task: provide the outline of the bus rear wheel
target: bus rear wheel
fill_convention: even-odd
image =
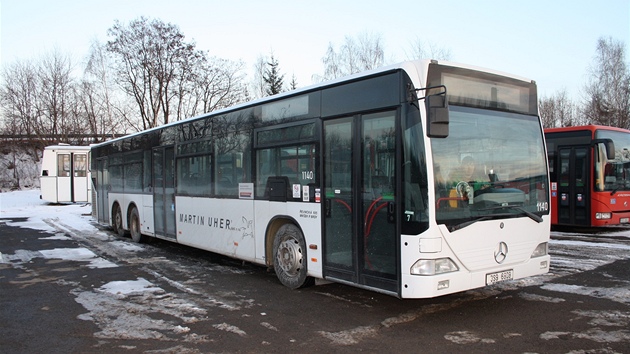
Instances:
[[[120,208],[117,204],[114,208],[113,215],[113,228],[115,233],[122,237],[125,236],[125,231],[123,228],[123,223],[122,212]]]
[[[129,227],[132,240],[137,243],[141,243],[145,242],[146,237],[141,233],[141,229],[139,215],[137,208],[133,207],[130,214],[129,223]]]
[[[276,233],[273,245],[274,270],[278,278],[283,285],[291,289],[296,289],[312,285],[315,282],[313,278],[307,276],[307,264],[306,245],[304,237],[298,227],[292,224],[285,224]]]

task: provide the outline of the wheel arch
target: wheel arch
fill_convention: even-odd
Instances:
[[[273,246],[276,234],[279,229],[286,224],[292,224],[296,226],[304,236],[304,232],[299,223],[293,217],[285,215],[278,215],[271,219],[268,224],[265,233],[265,261],[267,266],[274,266],[273,251]]]
[[[127,207],[126,214],[126,223],[128,230],[129,228],[130,220],[131,216],[131,212],[134,208],[138,210],[139,213],[140,211],[135,202],[131,202]]]

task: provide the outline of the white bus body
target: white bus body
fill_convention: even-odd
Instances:
[[[45,147],[42,158],[42,164],[40,178],[40,184],[41,192],[40,199],[53,203],[80,202],[91,203],[91,185],[89,165],[89,158],[90,146],[53,145]]]
[[[317,277],[405,298],[428,298],[490,285],[503,281],[546,273],[549,269],[548,243],[550,226],[548,176],[542,127],[538,114],[535,82],[513,76],[457,64],[417,60],[278,95],[95,145],[92,149],[92,169],[95,174],[97,220],[112,227],[121,235],[129,231],[135,241],[156,237],[267,266],[273,266],[281,283],[292,289],[308,285]],[[475,157],[482,182],[453,177],[463,157]]]

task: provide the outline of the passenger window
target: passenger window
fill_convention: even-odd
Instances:
[[[57,176],[60,177],[69,177],[70,175],[70,155],[68,154],[61,154],[59,155],[58,156],[58,171]]]
[[[300,185],[300,191],[302,186],[317,184],[316,165],[317,161],[316,156],[316,144],[306,144],[302,145],[271,148],[258,150],[257,155],[257,160],[256,197],[264,197],[267,181],[269,177],[283,176],[287,177],[290,185]]]

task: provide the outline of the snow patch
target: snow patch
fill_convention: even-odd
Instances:
[[[574,285],[553,283],[549,283],[542,286],[541,289],[552,291],[577,294],[599,298],[603,298],[622,303],[630,303],[630,288],[613,288],[589,287]]]
[[[457,344],[462,344],[462,345],[478,343],[485,343],[490,344],[495,343],[495,339],[488,339],[479,337],[478,335],[472,332],[468,331],[458,331],[454,332],[450,332],[443,336],[445,339]]]
[[[119,281],[113,281],[106,284],[101,287],[97,290],[105,292],[116,295],[125,295],[136,294],[145,292],[156,293],[164,293],[164,290],[160,288],[155,286],[144,278],[138,278],[137,280]]]
[[[137,244],[133,244],[128,242],[122,241],[114,241],[109,243],[111,244],[111,245],[117,248],[132,252],[138,252],[143,251],[146,249],[142,246]]]
[[[534,294],[522,292],[523,293],[519,293],[520,297],[526,300],[535,301],[547,302],[552,303],[558,303],[566,301],[562,298],[558,298],[550,297]]]
[[[234,333],[242,337],[248,336],[247,335],[247,333],[239,328],[235,326],[227,324],[228,323],[220,323],[222,324],[217,324],[213,325],[214,328],[228,332]]]
[[[593,319],[588,324],[595,326],[614,326],[626,328],[630,327],[630,312],[614,311],[577,310],[571,312],[578,315],[581,317],[588,317]]]
[[[276,327],[272,325],[267,322],[261,322],[260,324],[264,327],[270,330],[278,332],[278,329]]]
[[[344,346],[356,344],[360,342],[363,338],[376,336],[378,332],[378,328],[375,326],[364,326],[345,331],[333,332],[319,331],[318,333],[331,341],[333,345],[340,345]]]
[[[42,240],[71,240],[73,239],[69,237],[62,233],[59,233],[53,236],[40,238],[38,239]]]
[[[164,291],[142,278],[133,281],[119,281],[111,282],[94,291],[84,291],[78,287],[71,292],[76,296],[75,301],[83,306],[88,312],[78,316],[79,319],[93,322],[101,329],[93,335],[98,338],[107,339],[154,339],[164,341],[175,340],[174,336],[183,335],[186,342],[208,342],[207,336],[190,333],[190,328],[181,324],[194,323],[200,321],[200,316],[206,317],[207,312],[195,304],[191,303],[170,295],[156,296]],[[166,315],[175,319],[168,321],[151,317],[157,313],[159,318]]]
[[[16,250],[13,255],[4,254],[0,263],[14,262],[18,264],[30,262],[33,259],[37,258],[54,259],[58,259],[70,261],[89,262],[88,267],[91,268],[110,268],[117,267],[117,265],[96,255],[91,251],[85,248],[55,248],[55,249],[35,251],[25,250]]]
[[[600,343],[629,342],[630,342],[630,331],[626,330],[620,330],[607,332],[599,328],[594,328],[581,332],[546,332],[541,334],[540,338],[545,340],[562,339],[576,339],[574,338],[591,340]]]

